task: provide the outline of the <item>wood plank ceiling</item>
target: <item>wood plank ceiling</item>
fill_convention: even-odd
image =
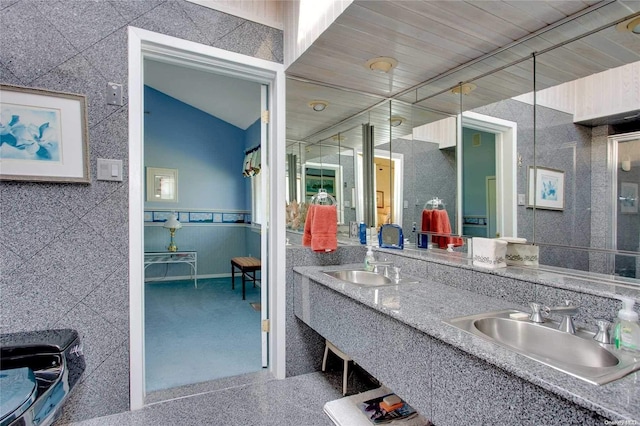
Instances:
[[[380,139],[390,139],[389,115],[400,115],[410,119],[392,133],[394,137],[412,132],[410,128],[447,116],[417,110],[412,104],[450,114],[460,113],[460,96],[450,94],[450,88],[461,82],[473,81],[478,89],[464,99],[464,111],[529,92],[533,89],[531,53],[542,52],[536,59],[537,88],[541,89],[640,60],[640,35],[616,31],[615,23],[640,13],[640,1],[543,0],[527,1],[470,0],[466,1],[356,1],[287,69],[287,139],[314,144],[326,138],[329,144],[338,140],[330,136],[371,120],[380,127]],[[394,57],[399,63],[388,74],[372,71],[365,66],[366,61],[377,56]],[[314,99],[329,101],[329,105],[324,112],[314,112],[307,103]],[[366,111],[386,99],[395,99],[391,107],[387,103],[353,118],[359,111]],[[606,26],[610,27],[579,39],[573,39]],[[360,142],[355,137],[345,145],[356,146]],[[524,60],[492,74],[493,70]]]

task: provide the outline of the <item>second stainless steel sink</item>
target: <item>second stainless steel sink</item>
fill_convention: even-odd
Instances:
[[[357,270],[339,270],[337,271],[324,271],[324,273],[344,281],[363,286],[380,286],[393,284],[391,279],[382,275],[367,271]]]
[[[467,332],[485,339],[568,374],[594,384],[603,384],[620,378],[640,368],[640,355],[614,349],[612,345],[600,344],[593,339],[594,334],[580,329],[574,335],[556,329],[557,324],[551,322],[538,324],[527,321],[510,319],[509,314],[519,311],[506,310],[450,319],[447,323]]]
[[[419,281],[409,278],[393,279],[377,273],[357,269],[355,270],[343,270],[323,271],[325,274],[349,283],[364,287],[371,287],[392,286],[402,284],[416,283]]]

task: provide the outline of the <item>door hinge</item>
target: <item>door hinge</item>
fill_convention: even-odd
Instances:
[[[270,114],[268,110],[264,110],[266,111],[262,111],[261,118],[263,123],[268,124],[270,119]]]
[[[266,320],[262,320],[262,332],[270,332],[270,320],[268,319],[264,319]]]

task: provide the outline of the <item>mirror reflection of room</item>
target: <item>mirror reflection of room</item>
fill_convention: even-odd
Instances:
[[[367,191],[356,191],[354,205],[357,220],[361,220],[367,208],[374,208],[376,226],[385,221],[399,224],[413,243],[412,229],[421,230],[423,208],[427,200],[436,197],[444,199],[453,235],[515,238],[540,247],[540,264],[638,278],[640,268],[636,267],[640,245],[634,238],[627,241],[614,241],[612,235],[638,235],[636,217],[629,214],[619,221],[612,220],[621,211],[624,200],[597,202],[593,200],[612,200],[617,189],[611,176],[611,154],[607,152],[607,138],[635,132],[640,128],[640,97],[636,90],[624,90],[634,85],[640,72],[638,44],[632,42],[633,34],[622,33],[613,25],[553,47],[546,46],[534,55],[524,55],[521,46],[483,59],[387,101],[369,92],[352,90],[341,93],[335,88],[315,87],[315,95],[326,99],[332,108],[343,107],[345,97],[370,107],[361,111],[332,117],[325,129],[315,128],[311,135],[322,138],[365,123],[375,128],[375,150],[404,156],[401,193],[397,194],[397,182],[391,185],[389,196],[379,194],[378,177],[374,175],[375,186]],[[386,202],[377,202],[382,198],[400,202],[401,216],[386,210]],[[345,180],[344,185],[361,188],[363,168],[356,165],[355,183]],[[404,117],[397,131],[389,131],[392,118]],[[611,47],[606,58],[597,49],[603,42]],[[635,158],[619,158],[618,164],[634,164]],[[584,63],[582,67],[570,66],[566,58]],[[357,158],[362,143],[352,143]],[[597,250],[617,250],[615,257]],[[506,65],[496,70],[496,61]],[[617,231],[614,226],[623,226],[624,232]]]

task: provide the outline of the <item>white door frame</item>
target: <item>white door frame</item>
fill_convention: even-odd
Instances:
[[[502,237],[517,237],[517,123],[510,121],[472,112],[463,112],[462,127],[470,128],[495,134],[496,160],[496,179],[497,219],[496,228]],[[459,202],[458,207],[458,219],[463,217],[462,206]],[[462,179],[458,179],[458,194],[462,194]],[[458,170],[462,170],[462,157],[458,155]]]
[[[268,311],[270,315],[269,352],[269,369],[277,379],[285,378],[285,297],[286,293],[285,272],[285,174],[285,78],[284,65],[133,27],[128,27],[129,107],[129,269],[130,349],[130,409],[135,410],[145,406],[144,360],[144,314],[143,225],[144,200],[143,127],[143,58],[154,58],[184,66],[206,70],[213,70],[217,73],[269,85],[269,107],[270,113],[269,146],[262,151],[268,167],[263,167],[269,188],[270,197],[265,232],[267,250],[266,280],[269,284]]]

